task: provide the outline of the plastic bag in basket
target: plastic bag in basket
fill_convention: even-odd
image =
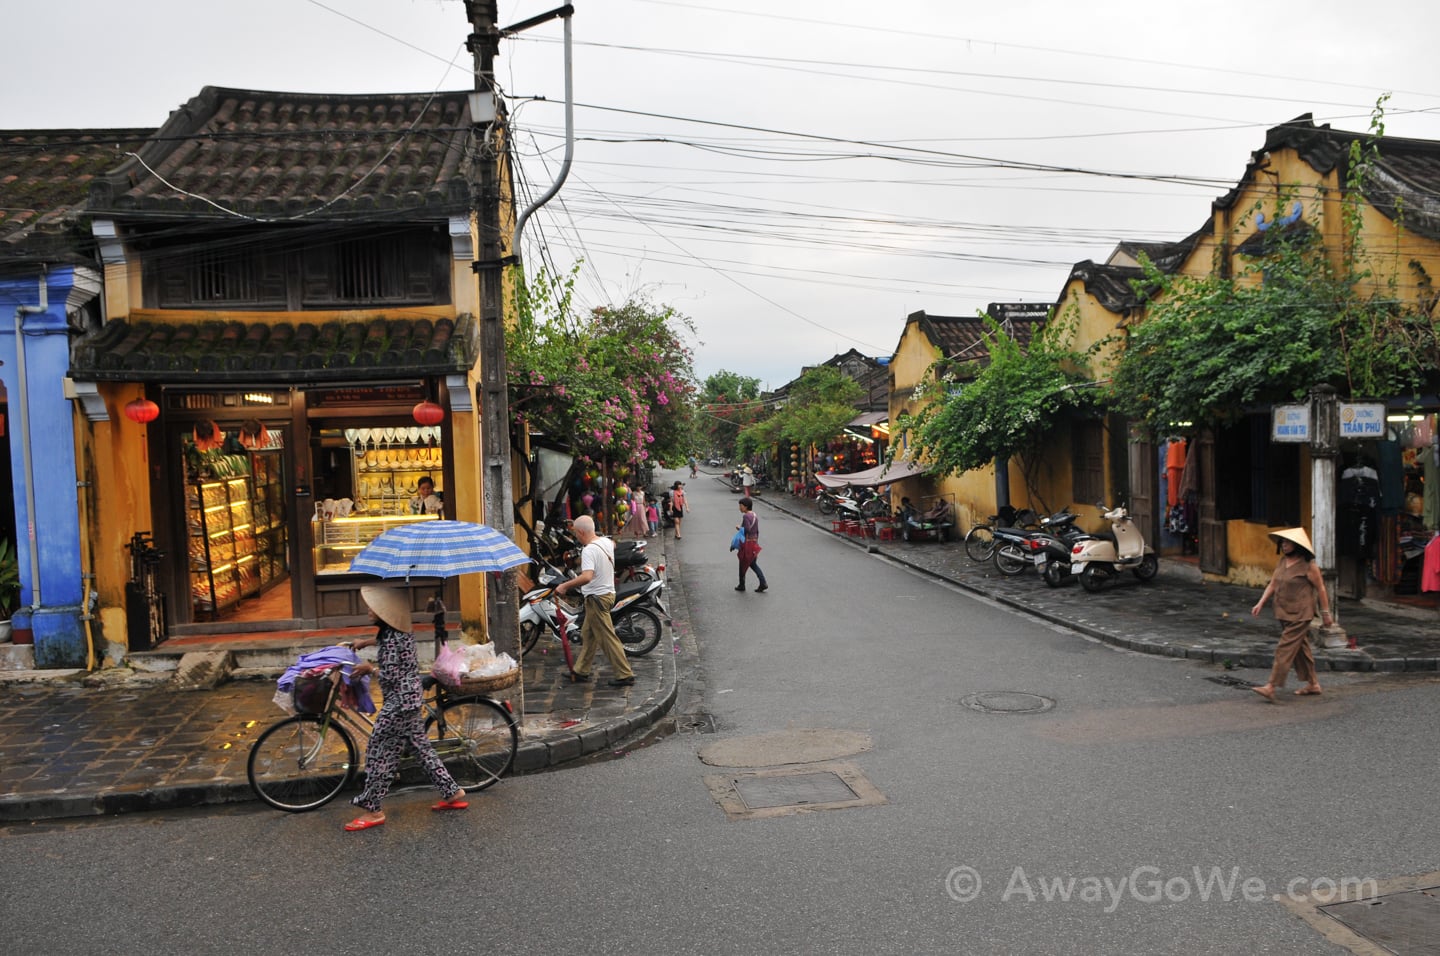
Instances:
[[[433,664],[431,674],[443,684],[450,687],[457,687],[461,684],[467,665],[465,657],[459,652],[453,650],[449,644],[444,643]]]

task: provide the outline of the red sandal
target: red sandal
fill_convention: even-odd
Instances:
[[[387,821],[383,818],[378,820],[366,820],[361,818],[357,818],[344,825],[344,830],[351,832],[359,831],[383,825]]]
[[[435,811],[456,810],[463,810],[469,808],[469,804],[468,800],[459,799],[455,800],[442,800],[432,805],[431,809]]]

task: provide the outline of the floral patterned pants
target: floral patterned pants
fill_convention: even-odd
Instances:
[[[441,793],[443,799],[452,799],[460,790],[442,762],[424,731],[422,709],[402,710],[382,706],[366,750],[366,783],[363,792],[352,800],[355,805],[373,813],[381,812],[383,801],[389,790],[407,743],[413,748],[432,785]]]

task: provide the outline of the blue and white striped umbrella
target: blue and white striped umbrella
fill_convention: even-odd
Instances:
[[[372,574],[384,578],[441,577],[480,572],[499,572],[527,564],[531,559],[509,539],[487,525],[458,521],[437,520],[417,522],[390,529],[378,536],[353,558],[349,571]]]

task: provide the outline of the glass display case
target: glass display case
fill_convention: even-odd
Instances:
[[[345,429],[343,435],[350,452],[352,466],[351,485],[356,511],[368,515],[408,515],[421,478],[430,477],[438,487],[443,484],[444,459],[442,449],[435,444],[439,438],[438,429],[401,427],[378,429]]]
[[[236,604],[243,598],[256,596],[288,576],[287,537],[282,490],[279,479],[278,454],[228,455],[224,460],[231,475],[193,481],[187,489],[187,535],[191,601],[196,612],[215,616]]]
[[[413,522],[439,520],[439,515],[383,514],[366,513],[359,515],[326,517],[319,508],[312,521],[315,574],[322,577],[349,573],[350,562],[357,553],[384,531]]]

